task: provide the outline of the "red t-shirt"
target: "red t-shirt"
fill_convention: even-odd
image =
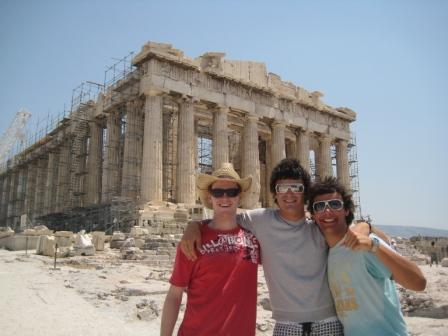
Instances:
[[[187,303],[185,313],[178,334],[183,336],[240,335],[246,336],[255,335],[257,288],[257,271],[260,258],[260,251],[258,242],[253,234],[239,227],[226,231],[220,231],[209,228],[208,225],[201,225],[202,246],[197,261],[189,261],[178,247],[173,273],[170,280],[171,284],[180,287],[187,287]]]

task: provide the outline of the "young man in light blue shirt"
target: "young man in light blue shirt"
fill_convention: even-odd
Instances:
[[[328,259],[328,278],[331,292],[335,302],[337,314],[344,327],[345,336],[408,335],[395,285],[395,281],[406,288],[419,291],[424,289],[426,285],[426,280],[417,265],[398,254],[376,235],[363,236],[347,229],[354,217],[354,204],[346,190],[333,178],[327,178],[323,182],[315,183],[310,191],[308,209],[322,232],[330,248]],[[354,249],[349,249],[342,244],[348,239],[353,239],[354,234],[358,242]]]

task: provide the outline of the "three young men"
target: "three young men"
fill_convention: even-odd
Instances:
[[[259,261],[259,245],[254,235],[238,226],[236,218],[236,212],[240,199],[240,195],[250,187],[252,178],[248,177],[241,179],[230,164],[225,164],[210,175],[202,174],[197,177],[197,185],[202,203],[206,207],[214,211],[213,219],[204,221],[200,227],[201,243],[199,247],[199,257],[194,261],[189,261],[179,249],[177,253],[173,271],[170,281],[171,285],[167,294],[162,315],[161,336],[172,335],[178,315],[183,293],[187,290],[187,303],[183,321],[179,329],[178,335],[193,335],[197,336],[222,335],[255,335],[257,287],[257,272]]]
[[[305,219],[305,206],[307,192],[310,185],[310,178],[308,173],[302,168],[297,160],[285,159],[278,163],[271,174],[270,185],[270,190],[279,209],[262,209],[250,210],[239,216],[237,220],[240,225],[254,234],[260,243],[263,268],[269,292],[273,318],[277,321],[274,330],[274,335],[343,335],[342,326],[336,316],[336,312],[326,276],[326,265],[328,248],[324,238],[315,224]],[[196,257],[195,246],[201,246],[201,241],[198,226],[191,222],[188,226],[180,245],[187,258],[193,259]],[[356,237],[347,241],[348,246],[356,244]],[[369,230],[367,223],[365,229]]]
[[[413,290],[423,290],[426,285],[426,281],[418,266],[398,254],[378,237],[373,234],[369,236],[360,236],[359,242],[354,249],[348,249],[343,246],[344,241],[354,234],[347,229],[354,217],[354,205],[349,194],[334,178],[327,178],[323,182],[314,184],[310,191],[308,209],[322,232],[330,248],[328,259],[328,280],[335,303],[338,316],[344,327],[345,335],[361,335],[365,336],[376,335],[408,335],[394,281],[406,288]]]

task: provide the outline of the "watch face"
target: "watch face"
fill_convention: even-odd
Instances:
[[[370,238],[372,239],[372,246],[371,250],[372,252],[376,252],[380,244],[379,238],[375,237]]]

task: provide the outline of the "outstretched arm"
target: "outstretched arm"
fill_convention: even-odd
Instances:
[[[390,271],[395,281],[404,287],[411,290],[420,291],[424,290],[426,286],[426,280],[419,267],[414,263],[397,253],[384,243],[382,243],[376,251],[375,254],[378,258]],[[344,241],[347,240],[356,241],[356,245],[351,249],[357,251],[371,251],[373,244],[371,237],[348,230]]]
[[[201,245],[201,240],[200,223],[196,221],[190,221],[187,226],[179,244],[180,244],[180,248],[184,254],[187,258],[189,260],[193,261],[197,259],[196,248],[199,248]]]
[[[168,292],[164,303],[161,321],[161,327],[160,336],[172,336],[173,331],[177,320],[180,306],[182,299],[184,288],[171,285]]]

